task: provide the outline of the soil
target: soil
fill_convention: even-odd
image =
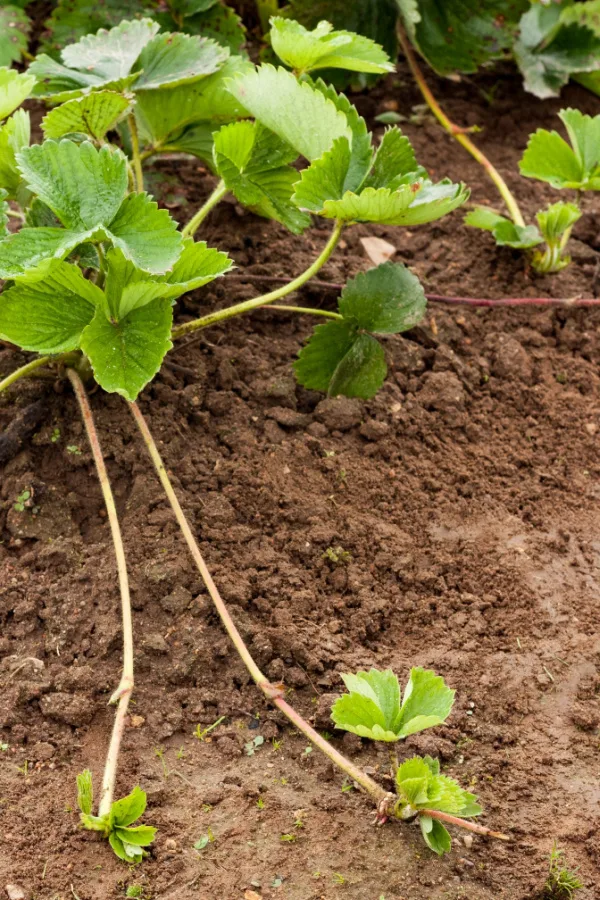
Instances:
[[[217,583],[261,667],[290,688],[292,703],[330,733],[329,710],[344,671],[391,666],[404,681],[411,665],[431,666],[458,692],[449,724],[401,744],[401,759],[421,751],[440,757],[446,771],[477,792],[485,808],[484,823],[512,834],[508,844],[455,835],[452,852],[441,860],[426,850],[415,825],[373,826],[370,804],[262,700],[223,634],[122,400],[97,392],[92,400],[119,508],[131,570],[136,636],[136,688],[117,781],[120,795],[139,782],[149,795],[146,819],[160,829],[151,857],[130,871],[91,833],[79,830],[74,776],[89,765],[99,783],[113,715],[106,702],[119,678],[121,636],[114,560],[102,499],[74,398],[65,386],[23,381],[1,400],[0,421],[10,434],[2,456],[0,696],[0,889],[38,900],[119,898],[134,883],[161,900],[261,898],[380,900],[535,900],[542,896],[553,840],[585,883],[577,900],[600,898],[599,756],[600,694],[600,492],[599,313],[593,310],[475,309],[431,304],[425,323],[406,336],[387,339],[390,377],[374,401],[329,400],[295,386],[290,364],[311,329],[311,320],[267,309],[180,343],[141,402]],[[600,224],[597,199],[589,196],[573,242],[573,265],[558,275],[535,278],[517,253],[495,247],[489,235],[463,227],[461,212],[419,229],[353,227],[320,277],[338,283],[369,265],[359,238],[371,233],[387,239],[433,293],[475,296],[595,296],[599,288]],[[598,112],[598,99],[572,85],[560,102],[541,102],[522,93],[516,76],[509,72],[461,82],[433,82],[449,113],[462,125],[483,125],[476,139],[515,189],[529,217],[556,192],[517,176],[517,160],[535,126],[554,127],[561,104]],[[201,236],[232,253],[240,271],[180,303],[179,319],[255,295],[259,290],[239,277],[245,273],[292,276],[302,271],[323,244],[329,228],[320,222],[301,239],[224,201],[211,215]],[[475,201],[498,205],[494,189],[478,166],[427,117],[404,124],[422,162],[437,175],[468,181]],[[183,222],[207,196],[215,180],[195,163],[162,160],[151,173],[150,187]],[[402,64],[399,74],[356,102],[369,118],[392,106],[407,114],[421,100]],[[339,732],[332,741],[386,784],[387,751]],[[336,294],[307,286],[296,298],[304,305],[332,306]],[[0,351],[3,375],[25,360],[16,350]],[[323,556],[328,547],[342,547],[351,557],[337,566]],[[34,508],[15,509],[16,498],[27,488]],[[250,756],[244,746],[259,735],[265,740]],[[223,718],[202,741],[193,734]],[[213,837],[202,850],[193,847],[205,834]],[[491,107],[485,95],[497,83]]]

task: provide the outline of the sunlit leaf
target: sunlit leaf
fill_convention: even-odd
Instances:
[[[322,21],[311,31],[293,19],[274,17],[271,20],[270,40],[274,51],[281,60],[296,71],[302,73],[324,68],[340,68],[358,72],[379,73],[391,72],[395,69],[387,54],[382,47],[367,37],[347,31],[335,31],[329,22]]]
[[[100,91],[78,99],[74,99],[54,108],[42,121],[42,128],[46,138],[58,139],[68,134],[77,133],[87,134],[99,141],[103,139],[107,131],[113,130],[121,119],[126,115],[130,108],[130,102],[119,93],[106,91]]]

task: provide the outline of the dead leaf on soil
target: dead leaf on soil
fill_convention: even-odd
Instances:
[[[374,265],[379,265],[391,259],[396,254],[396,247],[387,241],[377,237],[372,236],[359,239],[367,255]]]

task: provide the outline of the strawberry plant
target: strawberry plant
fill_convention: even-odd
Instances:
[[[125,861],[138,862],[155,835],[152,827],[132,825],[145,810],[145,796],[138,786],[123,800],[113,801],[120,748],[134,683],[134,641],[127,564],[114,500],[85,384],[122,396],[130,408],[184,536],[223,623],[254,681],[265,696],[316,746],[381,805],[386,791],[341,755],[289,706],[281,689],[267,681],[247,649],[207,569],[136,400],[143,388],[156,376],[168,351],[181,336],[273,303],[295,291],[316,274],[332,255],[345,228],[355,222],[416,226],[440,218],[461,205],[469,195],[464,185],[431,181],[417,161],[408,139],[396,128],[389,129],[375,148],[365,123],[347,98],[310,74],[324,64],[362,72],[388,71],[392,64],[375,42],[321,25],[311,32],[290,20],[273,19],[274,45],[289,68],[250,64],[211,39],[196,35],[159,33],[157,23],[143,17],[85,37],[62,49],[61,62],[42,52],[25,74],[0,69],[0,177],[1,197],[0,276],[5,282],[0,299],[0,338],[37,355],[0,382],[0,391],[35,373],[67,378],[81,411],[106,506],[116,558],[123,629],[123,663],[120,683],[110,699],[117,707],[105,764],[97,816],[92,811],[91,775],[85,772],[78,781],[83,825],[107,837],[115,853]],[[416,277],[402,265],[386,263],[350,280],[342,292],[336,312],[283,306],[291,314],[324,315],[329,321],[317,329],[295,362],[300,383],[333,396],[372,397],[384,381],[387,361],[378,336],[401,333],[418,322],[426,309],[423,291]],[[177,298],[229,273],[233,262],[227,254],[194,237],[210,212],[227,192],[256,214],[281,222],[294,234],[306,230],[315,215],[332,221],[331,233],[312,265],[281,288],[176,326],[172,319]],[[206,158],[219,179],[216,189],[183,229],[144,190],[143,163],[154,154],[173,149]],[[42,122],[43,142],[30,146],[29,114],[17,108],[32,92],[52,107]],[[411,700],[405,698],[399,731],[410,726]],[[199,4],[176,4],[181,17]],[[300,172],[294,165],[300,156],[308,163]],[[424,691],[440,693],[433,681]],[[415,696],[422,693],[413,675]]]
[[[574,190],[578,201],[582,191],[600,190],[600,115],[592,118],[575,109],[566,109],[558,113],[567,131],[570,144],[555,131],[540,129],[532,136],[520,162],[520,171],[522,175],[549,183],[553,188]],[[541,273],[558,271],[569,264],[570,258],[566,251],[571,229],[582,215],[578,202],[560,201],[536,213],[537,225],[521,226],[485,207],[477,207],[464,218],[468,225],[490,231],[499,245],[530,251],[532,268]],[[545,244],[543,250],[532,249]]]

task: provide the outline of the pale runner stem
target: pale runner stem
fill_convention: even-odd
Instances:
[[[220,181],[207,200],[182,230],[182,234],[184,238],[191,237],[195,234],[201,224],[211,211],[227,193],[227,188],[224,181]]]
[[[340,238],[345,223],[337,221],[335,226],[325,246],[313,264],[293,280],[279,288],[273,291],[258,297],[212,313],[174,328],[171,334],[172,338],[176,339],[195,331],[272,303],[278,300],[300,288],[316,274],[330,258]]]
[[[119,753],[130,699],[134,684],[133,631],[128,576],[124,548],[113,495],[90,405],[82,380],[74,369],[68,368],[67,373],[78,401],[92,452],[108,516],[116,558],[121,600],[123,635],[123,665],[121,681],[109,702],[118,702],[111,738],[105,764],[98,814],[101,817],[109,813],[112,804]]]
[[[516,199],[500,174],[483,152],[465,135],[465,130],[454,124],[443,111],[428,85],[417,61],[416,55],[409,41],[403,28],[399,26],[398,31],[399,41],[414,78],[426,103],[435,117],[445,130],[462,145],[465,150],[483,167],[495,185],[501,196],[515,225],[525,228],[525,222]]]
[[[481,835],[490,837],[507,842],[511,842],[511,836],[491,830],[485,826],[479,825],[441,811],[425,809],[419,809],[419,815],[429,817],[467,830]]]
[[[315,308],[293,306],[291,305],[282,305],[272,304],[272,305],[264,307],[276,310],[281,311],[318,316],[332,319],[341,320],[344,318],[341,314],[326,310]]]
[[[130,403],[130,408],[189,549],[222,622],[238,653],[252,678],[268,700],[285,715],[292,724],[301,732],[337,766],[366,791],[378,805],[388,795],[377,783],[341,754],[300,716],[285,700],[281,689],[270,683],[254,661],[239,632],[210,574],[191,529],[179,502],[159,452],[142,413],[136,403]]]
[[[28,376],[33,373],[37,369],[52,361],[52,357],[48,356],[42,356],[44,357],[39,357],[17,369],[4,378],[0,383],[0,393],[1,393],[13,384],[20,379]]]
[[[137,126],[134,113],[130,113],[127,120],[130,132],[132,151],[132,160],[135,177],[136,192],[140,193],[144,191],[144,184],[143,173],[140,154],[139,137]]]

